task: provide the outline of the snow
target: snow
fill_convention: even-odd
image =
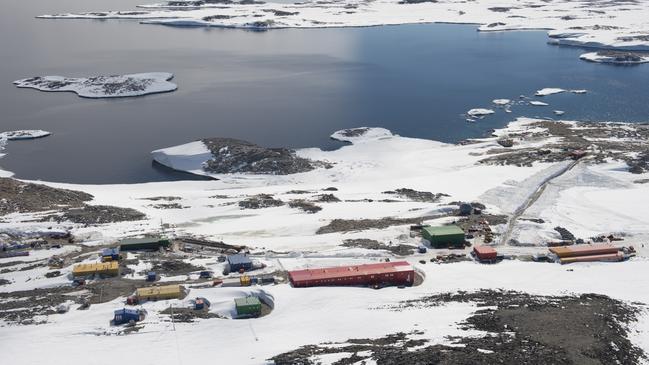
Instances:
[[[32,139],[45,137],[50,135],[52,133],[42,130],[16,130],[14,131],[0,132],[0,139],[13,140]]]
[[[587,0],[574,1],[562,0],[550,2],[539,0],[522,2],[515,0],[481,0],[473,1],[453,0],[404,4],[397,0],[378,0],[367,2],[356,0],[342,0],[325,4],[315,1],[295,3],[229,4],[226,8],[220,4],[188,4],[184,7],[165,3],[141,5],[138,11],[99,11],[42,15],[38,18],[57,19],[133,19],[145,24],[158,24],[172,26],[194,26],[261,29],[290,28],[353,27],[421,23],[444,23],[477,24],[479,31],[488,32],[514,30],[548,30],[551,44],[608,49],[617,49],[641,51],[649,50],[649,2],[620,3],[616,2],[599,2],[595,5]],[[508,11],[489,10],[497,7]],[[277,11],[263,11],[270,9]]]
[[[159,163],[176,170],[189,172],[200,175],[204,174],[203,169],[203,164],[212,158],[211,152],[202,141],[195,141],[189,143],[177,146],[155,150],[151,152],[152,158]]]
[[[144,73],[106,76],[98,76],[86,78],[76,78],[60,76],[40,76],[17,80],[13,82],[18,88],[32,88],[43,91],[58,92],[73,92],[77,94],[81,97],[90,98],[130,97],[158,93],[170,92],[177,89],[177,85],[168,81],[173,78],[173,74],[162,72],[152,72],[150,73]]]
[[[553,228],[559,225],[584,238],[611,232],[626,232],[624,245],[636,245],[641,256],[623,263],[585,263],[566,266],[507,260],[496,265],[481,265],[471,262],[442,265],[418,265],[419,259],[428,260],[441,252],[435,250],[408,258],[426,277],[421,287],[375,289],[344,287],[295,289],[286,284],[244,288],[191,288],[187,299],[143,303],[149,314],[138,334],[116,335],[118,329],[108,325],[113,310],[122,308],[125,297],[92,306],[86,311],[78,311],[74,304],[68,313],[47,316],[45,324],[34,326],[7,325],[0,328],[0,341],[4,346],[4,355],[17,364],[35,363],[44,356],[74,365],[88,362],[87,353],[100,353],[107,348],[120,348],[108,357],[93,357],[94,363],[132,362],[134,358],[164,365],[191,358],[191,362],[209,362],[218,357],[219,363],[264,364],[269,357],[304,345],[383,336],[400,331],[422,330],[434,343],[448,343],[447,336],[477,335],[457,328],[477,308],[471,303],[459,303],[394,312],[384,306],[430,294],[484,288],[501,288],[540,294],[600,293],[625,301],[649,302],[649,291],[644,290],[649,263],[642,245],[649,237],[649,184],[633,184],[633,180],[649,176],[628,174],[623,161],[600,164],[582,164],[552,180],[526,214],[541,219],[546,223],[519,223],[511,236],[531,242],[554,238]],[[419,217],[441,213],[454,201],[478,201],[486,204],[488,213],[512,213],[542,184],[566,168],[569,162],[539,163],[523,167],[478,164],[493,149],[501,149],[497,141],[500,136],[515,136],[525,132],[542,133],[547,129],[533,126],[537,119],[519,118],[488,136],[462,146],[399,136],[378,128],[338,131],[331,136],[350,143],[334,151],[312,148],[296,150],[299,156],[331,162],[334,167],[286,176],[218,176],[221,180],[163,182],[115,185],[86,185],[43,182],[50,186],[85,191],[95,196],[91,204],[105,204],[138,209],[149,217],[143,221],[94,226],[24,220],[32,214],[16,214],[3,217],[0,229],[45,229],[50,226],[70,226],[77,237],[88,237],[87,246],[110,243],[123,236],[158,231],[161,223],[169,224],[168,235],[195,234],[233,244],[251,245],[256,259],[268,265],[266,271],[372,262],[394,257],[386,252],[340,247],[340,243],[347,238],[366,238],[415,245],[421,241],[410,237],[407,225],[358,232],[315,234],[316,230],[334,219],[370,219],[386,217]],[[246,197],[264,192],[284,201],[298,197],[310,199],[332,185],[339,190],[330,192],[343,201],[336,203],[317,203],[324,209],[316,214],[305,214],[286,206],[254,210],[241,210],[236,203]],[[203,142],[197,141],[152,152],[155,159],[180,170],[203,174],[201,165],[210,155]],[[44,267],[10,273],[11,284],[0,286],[2,292],[67,285],[71,265],[61,270],[65,275],[46,279]],[[171,306],[182,307],[195,297],[207,297],[214,304],[210,311],[227,318],[173,324],[159,312]],[[260,295],[273,301],[275,310],[263,318],[233,321],[233,298],[242,295]],[[395,196],[382,193],[402,187],[451,195],[436,203],[408,201],[382,202]],[[176,195],[187,209],[154,209],[148,197]],[[522,138],[516,137],[515,148],[533,149],[558,142],[558,137]],[[649,322],[646,314],[633,327],[640,332],[632,339],[647,350]],[[503,254],[529,254],[547,252],[543,247],[498,246]],[[215,259],[198,259],[192,262],[220,273]],[[62,252],[42,250],[33,259],[43,259]],[[89,250],[86,260],[97,260],[96,252]],[[146,263],[131,267],[137,271],[147,270]],[[449,218],[427,220],[432,224],[447,222]],[[185,280],[185,274],[160,280]],[[307,194],[289,193],[295,189],[306,190]],[[134,349],[147,348],[146,357]]]
[[[565,89],[557,88],[544,88],[537,91],[536,91],[535,95],[538,96],[546,96],[555,94],[562,93],[566,91]]]
[[[482,117],[487,115],[494,114],[494,111],[490,109],[480,108],[473,108],[475,109],[470,109],[467,113],[469,116],[474,117]]]
[[[616,64],[629,65],[634,64],[649,63],[649,55],[637,55],[637,58],[629,59],[619,59],[614,55],[601,54],[597,52],[588,52],[580,55],[580,59],[591,62],[600,63]]]
[[[559,265],[506,261],[496,265],[480,265],[470,262],[446,265],[422,265],[418,268],[426,273],[427,280],[420,286],[406,289],[390,288],[375,290],[364,288],[314,288],[296,289],[284,284],[267,287],[193,289],[185,301],[171,300],[145,303],[142,307],[150,313],[144,321],[144,328],[136,334],[124,336],[109,335],[117,330],[108,326],[113,310],[122,308],[124,298],[102,304],[93,304],[88,311],[77,311],[74,304],[68,313],[49,316],[47,325],[4,327],[0,332],[5,354],[16,364],[33,363],[46,353],[49,359],[65,359],[68,364],[87,363],[87,353],[99,353],[107,347],[126,349],[147,348],[146,356],[129,351],[115,351],[110,357],[96,356],[92,363],[101,364],[132,361],[135,356],[151,363],[171,364],[190,357],[192,362],[210,362],[217,356],[222,363],[235,361],[241,364],[264,364],[269,357],[308,344],[345,341],[350,338],[373,338],[400,331],[420,330],[435,343],[447,343],[445,336],[476,335],[475,331],[462,331],[456,327],[477,308],[472,303],[454,303],[436,307],[416,308],[395,312],[384,308],[399,301],[437,293],[484,288],[499,288],[523,291],[535,294],[602,293],[621,300],[648,302],[649,292],[641,290],[649,265],[647,260],[634,260],[626,263],[596,263],[571,265],[572,272]],[[172,323],[158,312],[171,306],[182,307],[187,305],[187,300],[199,296],[207,297],[213,305],[209,312],[224,314],[232,313],[232,298],[246,294],[259,295],[262,290],[272,296],[276,306],[269,316],[247,320],[212,319],[191,323]],[[638,330],[647,331],[645,320],[638,323]]]
[[[361,128],[356,128],[338,131],[334,133],[330,136],[332,139],[345,142],[356,143],[361,143],[367,141],[371,141],[385,138],[393,136],[392,132],[386,129],[382,128],[372,127],[374,128],[366,127],[359,127]]]
[[[538,101],[533,101],[535,100],[531,101],[530,100],[529,104],[535,106],[548,106],[549,104],[544,102]]]

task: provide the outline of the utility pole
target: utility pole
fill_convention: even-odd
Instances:
[[[174,332],[175,330],[175,324],[173,312],[173,305],[170,304],[171,317],[172,321],[172,326]]]

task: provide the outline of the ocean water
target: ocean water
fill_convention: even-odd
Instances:
[[[0,168],[15,172],[17,178],[78,183],[127,183],[187,179],[193,177],[152,164],[150,151],[207,137],[234,137],[270,147],[317,147],[332,149],[340,145],[327,137],[338,129],[362,126],[381,126],[401,135],[451,142],[481,136],[519,116],[556,118],[552,110],[565,110],[564,120],[649,122],[649,66],[624,67],[587,63],[577,58],[587,50],[546,45],[546,32],[479,33],[473,25],[426,24],[362,28],[320,29],[286,29],[261,32],[227,29],[177,28],[120,20],[40,20],[35,15],[72,11],[129,10],[143,0],[94,0],[32,1],[8,0],[0,13],[0,47],[3,56],[0,66],[0,130],[46,129],[54,135],[34,141],[10,142]],[[174,73],[179,89],[172,93],[111,100],[85,100],[72,93],[49,93],[13,87],[12,80],[39,75],[84,76],[143,72],[165,71]],[[498,108],[495,114],[473,123],[466,122],[463,114],[471,108],[490,107],[493,99],[506,98],[518,101],[520,95],[532,96],[535,90],[546,87],[589,90],[584,96],[567,93],[538,98],[551,106],[514,105],[509,114]]]

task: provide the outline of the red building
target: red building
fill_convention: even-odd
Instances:
[[[489,246],[474,246],[473,251],[478,260],[483,261],[489,261],[496,260],[497,258],[497,251],[491,247]]]
[[[399,262],[386,262],[371,264],[299,270],[289,271],[289,277],[291,284],[295,287],[328,286],[361,285],[413,285],[415,273],[413,267],[407,262],[401,261]]]

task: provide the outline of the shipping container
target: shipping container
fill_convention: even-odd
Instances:
[[[146,281],[153,282],[157,280],[157,275],[156,273],[151,271],[152,272],[148,272],[146,277]]]
[[[201,297],[197,297],[194,301],[194,309],[197,310],[201,310],[209,308],[211,304],[210,301],[205,298]]]
[[[166,248],[170,246],[170,242],[167,238],[161,237],[148,237],[144,238],[140,238],[124,239],[119,242],[121,252],[122,251],[147,250],[158,250],[161,248]]]
[[[606,262],[615,262],[624,260],[625,255],[621,252],[615,252],[617,253],[612,253],[596,255],[579,256],[567,257],[560,258],[560,264],[567,264],[579,262],[593,262],[597,261]]]
[[[154,286],[136,289],[136,296],[139,301],[152,300],[174,299],[178,299],[184,296],[184,287],[177,285]]]
[[[561,258],[567,257],[586,256],[609,254],[617,253],[620,249],[609,244],[584,244],[582,245],[552,247],[548,250]]]
[[[398,262],[388,262],[350,266],[332,267],[289,271],[289,277],[291,284],[295,287],[328,286],[361,285],[412,285],[414,282],[414,268],[407,262],[402,261]]]
[[[250,286],[252,283],[250,276],[244,275],[240,277],[240,282],[241,286]]]
[[[96,263],[86,264],[79,264],[74,266],[73,271],[73,276],[89,276],[94,275],[117,276],[119,273],[119,265],[117,261],[111,261],[109,262]]]
[[[439,226],[433,227],[429,226],[422,228],[422,237],[430,242],[431,246],[436,248],[452,246],[464,246],[465,242],[465,233],[461,228],[455,225],[450,225],[448,226]]]
[[[119,248],[108,248],[103,250],[102,251],[101,255],[102,257],[102,261],[106,262],[111,261],[118,261],[120,258],[119,252]]]
[[[137,322],[144,320],[146,315],[146,311],[141,309],[122,309],[116,310],[114,312],[113,324],[118,325]]]
[[[489,261],[496,260],[497,256],[497,251],[493,248],[489,246],[474,246],[473,248],[473,252],[475,256],[478,260],[485,261]]]
[[[237,313],[238,318],[247,317],[258,317],[261,313],[261,302],[257,297],[251,296],[249,297],[239,298],[235,299],[235,306]]]

